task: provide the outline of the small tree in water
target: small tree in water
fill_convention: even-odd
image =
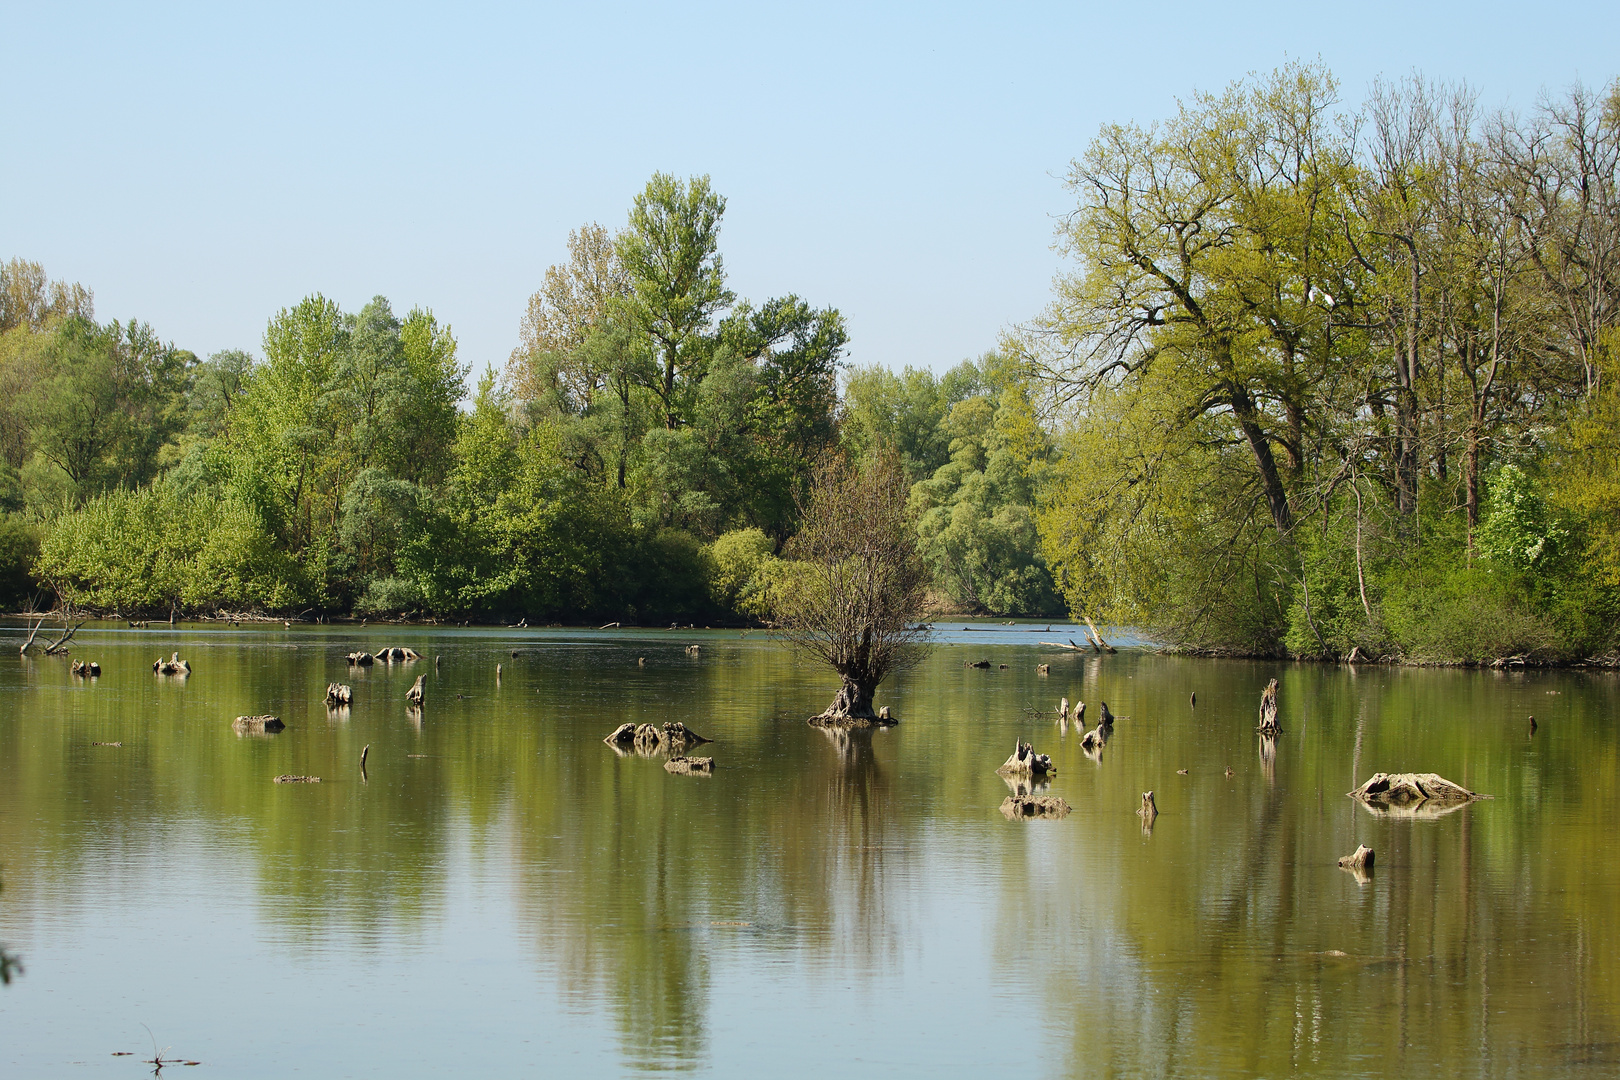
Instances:
[[[809,497],[800,507],[802,526],[785,551],[795,565],[773,591],[773,615],[784,636],[799,652],[832,667],[843,683],[831,705],[815,721],[868,721],[878,719],[872,703],[875,689],[885,676],[917,659],[928,631],[917,622],[923,614],[928,574],[916,550],[915,531],[904,512],[910,487],[896,457],[891,453],[872,457],[863,469],[831,454],[814,469]]]

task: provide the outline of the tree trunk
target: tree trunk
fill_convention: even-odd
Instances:
[[[1291,532],[1293,521],[1287,494],[1269,440],[1260,426],[1258,413],[1246,388],[1233,385],[1230,401],[1234,416],[1253,453],[1274,522],[1279,530],[1286,535]]]
[[[858,718],[877,719],[872,705],[876,685],[874,681],[844,674],[842,686],[832,703],[822,715],[823,718]]]

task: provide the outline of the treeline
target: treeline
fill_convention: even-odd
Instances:
[[[1076,203],[1059,236],[1077,269],[1062,279],[1050,308],[1016,343],[1047,391],[1041,401],[1062,431],[1060,456],[1039,516],[1042,541],[1070,607],[1150,627],[1169,641],[1223,652],[1447,660],[1569,660],[1615,650],[1620,594],[1620,83],[1550,98],[1526,115],[1482,112],[1470,90],[1413,80],[1376,86],[1363,106],[1343,116],[1334,79],[1320,67],[1294,66],[1191,99],[1163,124],[1105,126],[1068,175]]]
[[[814,465],[826,453],[900,453],[914,485],[913,512],[942,608],[992,614],[1061,611],[1033,526],[1033,499],[1056,453],[1037,423],[1021,368],[990,355],[937,379],[930,372],[856,369],[838,394],[848,331],[839,312],[789,296],[752,304],[729,291],[718,241],[725,202],[706,181],[656,175],[636,198],[622,230],[583,225],[531,300],[505,371],[486,373],[470,396],[452,332],[425,309],[398,315],[382,296],[353,313],[317,294],[274,315],[257,356],[230,350],[204,360],[164,342],[144,323],[96,323],[89,290],[48,280],[40,266],[15,259],[0,272],[0,457],[0,567],[7,603],[130,615],[231,613],[611,620],[763,616]]]

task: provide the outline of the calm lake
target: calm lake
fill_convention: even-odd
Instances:
[[[1081,636],[1069,626],[945,623],[927,660],[878,690],[903,722],[893,729],[836,736],[803,723],[831,700],[837,680],[794,661],[764,634],[733,632],[87,625],[71,655],[102,664],[98,680],[75,679],[64,657],[18,657],[21,629],[0,632],[0,939],[27,967],[0,995],[0,1076],[147,1075],[152,1054],[204,1062],[191,1076],[441,1077],[677,1072],[729,1076],[1559,1076],[1620,1072],[1620,679],[1613,673],[1360,668],[1168,658],[1141,648],[1083,657],[1038,644]],[[1377,816],[1344,794],[1378,770],[1434,771],[1494,797],[1430,820]],[[713,777],[678,777],[601,742],[618,723],[671,720],[712,739]],[[1055,759],[1063,821],[1007,821],[996,809],[1009,790],[994,771],[1022,737]],[[1112,740],[1094,761],[1052,713],[1061,696],[1118,714]],[[1254,732],[1259,692],[1278,676],[1284,732],[1267,761]],[[409,645],[427,660],[349,671],[345,651]],[[239,738],[233,717],[275,712],[286,731]],[[1335,865],[1361,842],[1378,853],[1366,884]],[[194,667],[186,680],[153,675],[152,660],[178,650]],[[330,714],[321,698],[330,680],[354,685],[353,707]],[[1149,835],[1134,810],[1150,788],[1161,812]],[[413,719],[403,693],[426,673],[426,707]],[[321,776],[320,784],[272,784],[285,773]]]

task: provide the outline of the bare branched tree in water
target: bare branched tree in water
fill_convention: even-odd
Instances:
[[[843,680],[837,696],[816,722],[875,721],[873,694],[885,676],[918,659],[928,630],[921,626],[928,575],[916,549],[915,531],[905,512],[909,487],[895,454],[878,454],[860,469],[839,455],[829,455],[815,469],[809,496],[800,508],[802,525],[785,552],[798,565],[776,591],[773,615],[784,636],[800,653],[830,666]]]

